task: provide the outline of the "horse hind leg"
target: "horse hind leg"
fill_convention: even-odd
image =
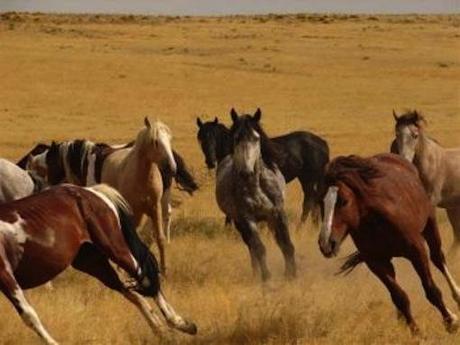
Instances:
[[[32,329],[49,345],[56,345],[58,344],[50,335],[44,327],[35,311],[26,299],[22,290],[17,283],[13,275],[9,273],[7,268],[3,267],[0,272],[0,288],[2,291],[14,306],[26,325]]]
[[[276,241],[282,252],[285,260],[285,276],[288,278],[292,278],[296,277],[296,272],[295,251],[294,247],[290,238],[287,219],[285,213],[281,211],[276,213],[274,217],[270,220],[269,225],[273,232],[275,236]]]
[[[409,299],[407,295],[404,290],[400,287],[396,280],[396,276],[393,264],[389,261],[366,261],[366,263],[369,268],[382,282],[386,287],[390,293],[392,300],[394,304],[405,319],[411,331],[415,334],[419,332],[418,326],[416,324],[411,312],[410,303]]]
[[[125,298],[137,307],[144,317],[154,332],[154,333],[159,334],[163,333],[165,329],[164,325],[145,299],[135,292],[127,288],[121,281],[115,270],[113,269],[108,260],[93,244],[84,244],[81,248],[72,265],[76,269],[92,276],[97,279],[107,287],[122,294]],[[121,264],[123,269],[129,273],[136,269],[131,266],[128,270],[122,262]]]
[[[440,289],[438,288],[433,279],[430,271],[428,258],[422,243],[414,247],[411,257],[409,258],[421,281],[427,298],[433,306],[437,308],[443,317],[447,332],[454,332],[458,329],[459,325],[457,316],[453,313],[445,306]]]
[[[234,222],[237,229],[240,233],[243,240],[249,249],[253,271],[254,273],[257,266],[260,270],[262,279],[264,282],[270,278],[270,273],[267,266],[266,261],[266,251],[264,246],[257,232],[257,229],[255,223],[245,220],[239,220]]]
[[[430,256],[431,260],[435,266],[439,269],[445,278],[448,284],[451,291],[453,297],[460,309],[460,289],[456,282],[450,273],[448,269],[445,257],[442,248],[441,239],[435,217],[433,216],[429,218],[426,227],[422,233],[428,245],[430,252]]]

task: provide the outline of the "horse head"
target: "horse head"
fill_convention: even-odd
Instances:
[[[217,117],[212,121],[204,122],[198,116],[196,121],[198,128],[197,138],[200,144],[203,153],[205,157],[205,162],[209,170],[210,169],[215,169],[218,159],[217,158],[217,153],[220,140],[219,136],[220,136],[222,124],[220,124]]]
[[[175,174],[177,167],[174,157],[171,143],[172,139],[172,135],[171,131],[167,125],[160,121],[156,120],[151,123],[147,116],[144,120],[145,127],[138,134],[135,145],[138,149],[142,151],[148,158],[150,160],[159,162],[166,159],[169,165],[171,171]]]
[[[409,161],[412,162],[416,153],[420,140],[420,136],[423,132],[424,126],[426,122],[422,115],[418,112],[416,110],[407,112],[399,117],[393,109],[393,116],[395,120],[395,131],[397,151],[398,153]]]

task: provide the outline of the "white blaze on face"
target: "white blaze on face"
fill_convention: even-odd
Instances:
[[[234,153],[233,157],[234,159],[235,165],[239,171],[243,171],[251,173],[254,172],[256,162],[260,155],[260,135],[256,131],[252,130],[252,136],[251,140],[246,140],[237,144],[234,149]]]
[[[330,186],[324,199],[324,216],[321,230],[320,235],[320,245],[325,252],[331,252],[330,243],[330,238],[332,229],[332,225],[334,214],[335,207],[337,199],[338,187],[336,186]]]
[[[410,162],[412,162],[414,158],[415,154],[416,147],[418,142],[418,133],[416,133],[417,129],[415,127],[413,130],[408,126],[402,126],[397,129],[397,140],[398,148],[400,155]]]
[[[158,134],[158,141],[162,147],[167,158],[170,166],[171,170],[175,173],[177,169],[177,165],[175,161],[171,145],[171,136],[165,131],[161,129],[159,129]]]

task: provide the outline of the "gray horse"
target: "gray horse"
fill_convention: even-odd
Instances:
[[[412,111],[398,117],[394,111],[393,114],[396,122],[395,127],[396,138],[392,145],[392,152],[398,153],[410,161],[417,167],[420,177],[433,205],[446,209],[447,215],[454,231],[454,241],[453,248],[457,250],[460,246],[460,148],[444,148],[434,140],[430,138],[425,134],[424,127],[425,122],[423,117],[416,111]]]
[[[45,186],[44,181],[37,176],[35,176],[6,159],[0,158],[0,203],[4,203],[23,198],[41,190]]]
[[[232,146],[231,153],[219,163],[216,173],[216,196],[219,207],[227,216],[233,220],[249,250],[254,274],[260,269],[262,280],[268,280],[270,275],[266,262],[265,248],[257,232],[257,223],[265,220],[275,235],[276,241],[282,252],[285,259],[285,275],[290,278],[296,276],[296,265],[294,255],[294,248],[289,235],[287,219],[284,209],[284,198],[285,180],[275,163],[275,155],[279,155],[260,125],[261,111],[257,110],[254,116],[246,115],[239,117],[233,108],[231,113],[233,124],[231,130]]]

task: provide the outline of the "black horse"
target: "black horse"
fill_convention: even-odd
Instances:
[[[277,137],[271,138],[273,148],[281,153],[276,155],[277,159],[276,163],[284,177],[287,183],[297,178],[302,186],[304,197],[302,210],[302,214],[299,226],[305,222],[310,212],[312,212],[314,222],[318,220],[322,195],[323,180],[325,167],[329,160],[329,148],[327,142],[320,137],[310,132],[304,131],[296,131]],[[232,145],[232,141],[230,130],[224,125],[219,122],[217,116],[213,121],[203,122],[199,117],[197,118],[198,132],[197,137],[204,155],[206,164],[209,169],[214,169],[218,163],[230,153]],[[254,116],[260,119],[262,111],[258,108]],[[234,109],[231,109],[231,117],[239,116]]]

